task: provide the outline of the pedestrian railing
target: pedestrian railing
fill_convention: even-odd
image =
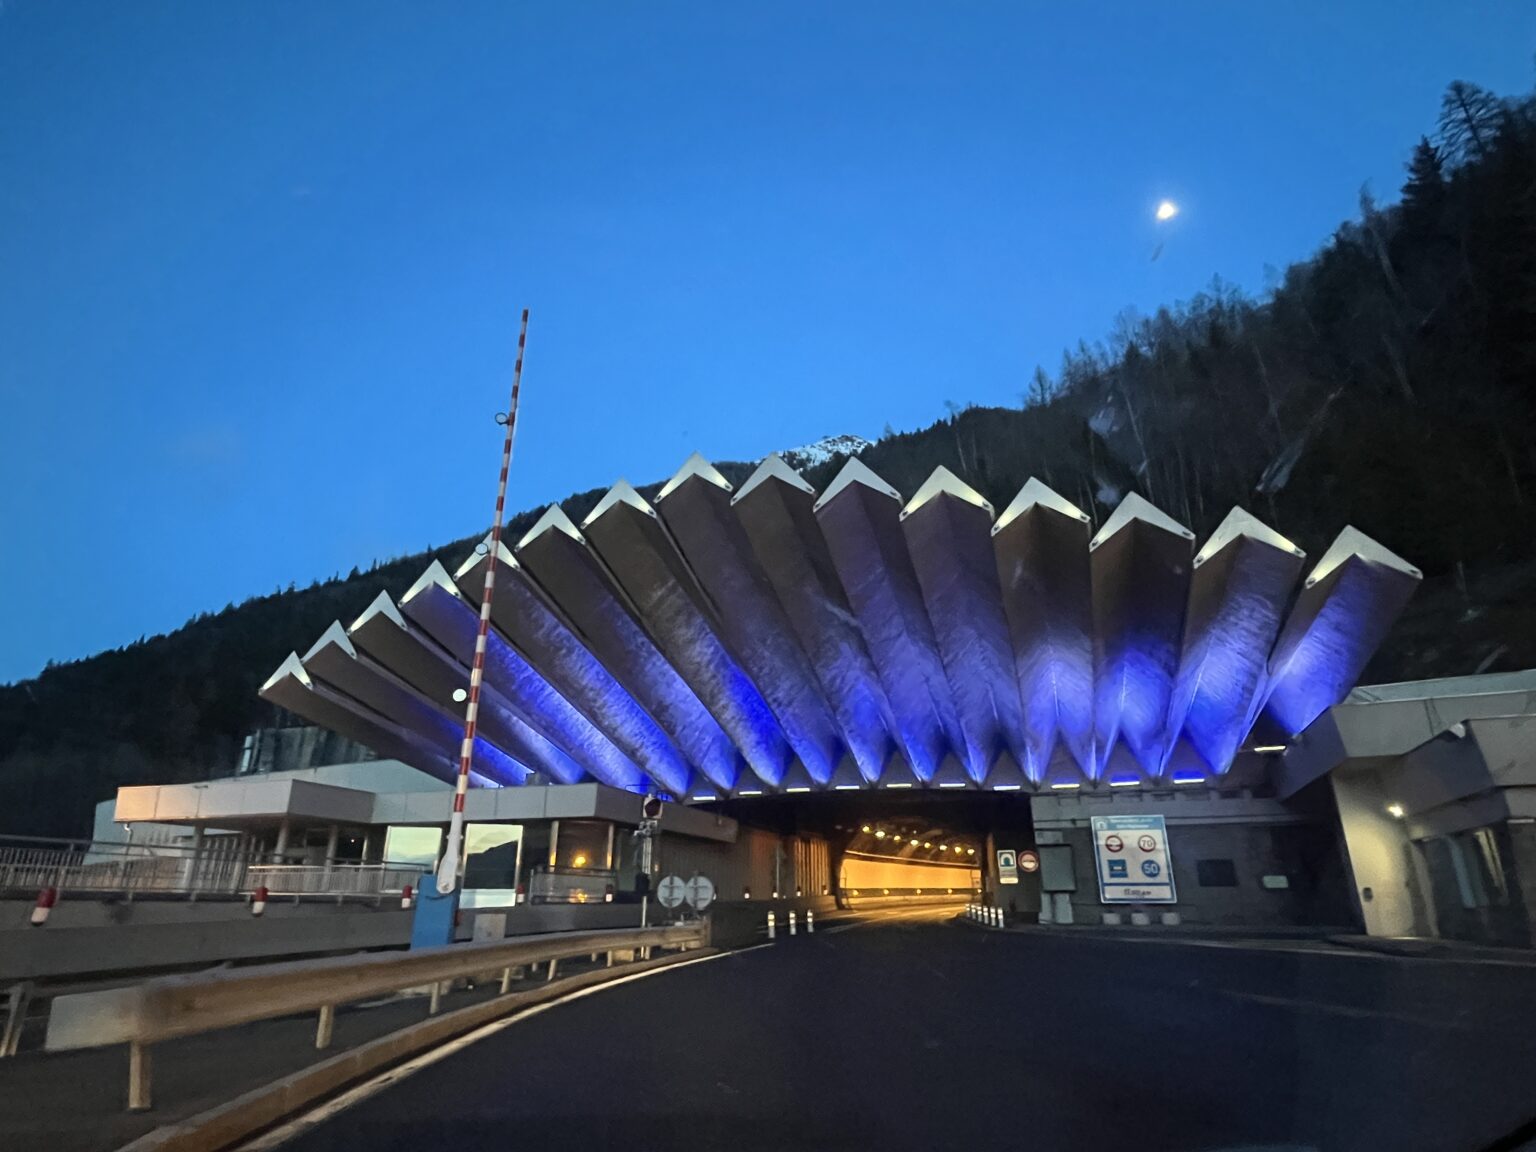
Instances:
[[[537,869],[528,877],[528,902],[535,904],[564,903],[601,903],[612,900],[616,890],[617,877],[615,871],[598,869],[577,869],[559,867]]]
[[[402,953],[374,954],[272,964],[152,979],[129,987],[63,996],[54,999],[45,1044],[52,1051],[121,1044],[129,1045],[128,1109],[146,1111],[152,1104],[151,1048],[155,1043],[300,1013],[318,1012],[315,1048],[331,1046],[336,1007],[410,989],[430,987],[429,1015],[438,1011],[444,986],[458,979],[500,973],[501,993],[508,992],[514,968],[548,962],[551,980],[561,959],[614,952],[647,953],[653,948],[684,949],[703,947],[709,943],[708,923],[698,922],[655,928],[581,931],[423,949]]]
[[[420,866],[394,866],[386,864],[286,865],[254,864],[247,867],[239,890],[250,893],[263,886],[270,896],[308,895],[337,897],[400,894],[405,886],[415,884],[423,870]]]
[[[0,895],[36,897],[43,889],[52,889],[57,898],[80,895],[177,895],[189,897],[241,897],[264,887],[271,896],[379,897],[398,893],[421,873],[421,867],[389,863],[273,864],[267,854],[254,851],[242,836],[212,836],[198,846],[77,841],[8,836],[0,838]]]

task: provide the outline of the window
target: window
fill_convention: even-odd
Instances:
[[[1197,881],[1200,887],[1237,887],[1235,863],[1232,859],[1202,859],[1196,861]]]

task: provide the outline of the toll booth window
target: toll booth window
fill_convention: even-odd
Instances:
[[[442,837],[442,830],[434,827],[390,826],[386,833],[384,855],[385,862],[398,865],[416,865],[429,870],[436,865]]]
[[[1235,863],[1232,859],[1202,859],[1196,861],[1197,881],[1201,887],[1237,887]]]
[[[464,885],[466,889],[515,889],[522,825],[509,824],[469,824],[466,829]]]
[[[561,821],[557,838],[555,863],[558,868],[585,870],[602,870],[608,868],[609,824],[597,821]]]

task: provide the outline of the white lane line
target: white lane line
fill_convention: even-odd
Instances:
[[[1225,997],[1290,1010],[1340,1016],[1364,1020],[1388,1020],[1413,1026],[1465,1032],[1469,1026],[1462,1021],[1414,1016],[1410,1014],[1376,1010],[1323,1001],[1306,1000],[1282,996],[1222,989],[1218,993]]]
[[[262,1152],[275,1148],[343,1111],[368,1099],[411,1075],[509,1027],[561,1005],[638,980],[698,964],[746,954],[772,945],[765,943],[680,962],[660,968],[628,975],[571,992],[559,998],[518,1011],[505,1018],[489,1023],[376,1075],[328,1101],[237,1147],[236,1152]]]

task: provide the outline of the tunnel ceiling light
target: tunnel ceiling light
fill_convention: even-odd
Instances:
[[[863,825],[861,830],[863,833],[867,833],[871,832],[871,826],[867,825]]]
[[[881,830],[878,830],[874,833],[877,839],[881,839],[885,838],[887,834],[882,828]]]
[[[1079,782],[1071,781],[1059,781],[1051,784],[1051,788],[1055,790],[1078,790],[1081,786]]]
[[[993,791],[1006,791],[1008,792],[1020,790],[1021,786],[1017,784],[1000,784],[994,786]]]
[[[912,838],[909,842],[911,846],[916,847],[919,842],[916,838]]]
[[[1132,787],[1137,786],[1140,782],[1138,778],[1134,777],[1114,777],[1109,782],[1110,787],[1115,788]]]
[[[1281,744],[1275,745],[1256,745],[1250,750],[1256,753],[1265,754],[1280,753],[1286,751],[1287,745]]]
[[[1204,777],[1198,774],[1180,773],[1175,773],[1173,777],[1173,783],[1176,785],[1183,785],[1200,784],[1204,783]]]
[[[926,849],[931,849],[932,847],[931,842],[924,842],[923,847]]]
[[[854,784],[840,784],[835,786],[834,785],[834,790],[840,791],[859,790],[860,785]]]
[[[1405,814],[1404,807],[1399,803],[1395,802],[1387,805],[1386,810],[1390,816],[1396,819],[1403,819]]]
[[[964,782],[952,781],[950,782],[943,782],[939,784],[939,788],[944,789],[953,789],[964,788],[967,786]]]
[[[945,844],[939,844],[940,851],[947,851],[949,847]]]
[[[758,789],[741,789],[738,794],[741,796],[758,796],[762,795],[762,791]]]
[[[802,786],[794,786],[784,789],[788,793],[794,794],[801,793],[808,793],[812,790],[808,787]]]
[[[695,802],[708,801],[713,801],[717,799],[717,796],[710,794],[696,794],[691,797],[691,800]]]
[[[889,789],[909,789],[913,786],[908,782],[894,782],[896,783],[891,783],[886,786]]]
[[[975,855],[975,848],[968,848],[966,852],[970,855]]]

